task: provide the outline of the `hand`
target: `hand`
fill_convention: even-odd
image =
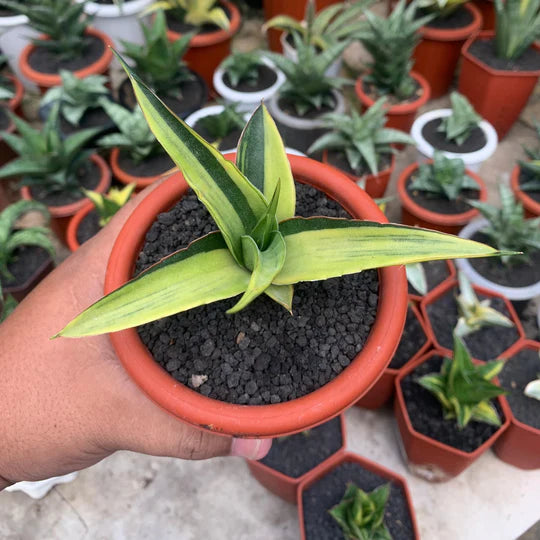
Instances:
[[[201,431],[176,419],[154,404],[129,378],[116,356],[107,335],[81,339],[48,339],[78,313],[102,296],[107,260],[117,234],[138,201],[157,186],[153,185],[128,203],[98,235],[86,243],[55,270],[27,297],[0,327],[0,490],[12,483],[24,480],[33,481],[64,474],[93,465],[117,450],[130,450],[153,455],[193,459],[203,459],[215,456],[233,455],[256,459],[262,458],[270,448],[271,440],[243,440]]]

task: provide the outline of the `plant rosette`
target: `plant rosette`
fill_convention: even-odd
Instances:
[[[213,86],[226,103],[238,103],[238,110],[249,112],[253,112],[262,101],[267,102],[277,93],[280,87],[285,81],[285,76],[268,58],[261,58],[261,67],[259,71],[259,75],[262,68],[264,76],[271,82],[269,86],[260,88],[264,84],[263,77],[259,76],[262,83],[259,82],[251,87],[240,83],[239,87],[232,87],[225,77],[225,71],[221,66],[217,68],[213,75]]]
[[[386,106],[386,114],[387,118],[386,127],[400,130],[409,133],[417,112],[430,98],[430,89],[429,84],[423,76],[413,71],[409,74],[416,82],[418,86],[417,93],[411,97],[409,101]],[[364,108],[368,108],[373,105],[379,96],[371,94],[365,87],[364,81],[361,76],[355,83],[355,93]]]
[[[418,160],[422,162],[432,159],[435,151],[442,151],[447,158],[459,158],[463,160],[467,168],[474,173],[478,173],[483,162],[487,160],[496,150],[498,142],[497,132],[489,122],[482,120],[476,128],[474,128],[467,140],[460,145],[446,139],[444,132],[437,131],[442,119],[452,115],[452,109],[438,109],[421,114],[414,122],[411,129],[411,136],[415,141],[418,152]]]
[[[520,188],[522,173],[521,167],[517,164],[513,169],[511,175],[510,184],[513,192],[517,200],[519,200],[523,206],[525,211],[525,216],[528,218],[532,218],[540,216],[540,192],[532,192],[524,191]]]
[[[495,55],[494,38],[494,32],[482,32],[472,37],[464,45],[461,52],[462,64],[458,85],[458,91],[467,97],[478,114],[492,124],[501,140],[506,134],[520,115],[535,87],[540,75],[540,44],[534,44],[523,54],[521,58],[514,61],[499,60]]]
[[[404,170],[399,177],[397,186],[398,194],[402,207],[402,223],[407,225],[425,227],[456,235],[464,226],[479,215],[479,211],[467,205],[463,199],[474,197],[470,193],[476,194],[476,190],[462,190],[466,195],[459,200],[452,201],[438,197],[422,196],[420,191],[410,192],[409,185],[414,174],[419,168],[419,163],[413,163]],[[478,184],[477,200],[483,201],[487,200],[487,189],[482,179],[476,174],[466,169],[466,174]],[[448,208],[448,213],[443,213],[442,208]],[[431,159],[427,163],[432,164]],[[419,204],[421,200],[424,205]],[[425,206],[429,204],[431,208]]]
[[[506,362],[499,376],[502,385],[508,393],[503,399],[507,401],[510,411],[510,424],[508,428],[495,443],[494,448],[495,454],[503,461],[521,469],[528,470],[540,468],[540,401],[526,396],[523,391],[526,385],[537,378],[540,371],[540,343],[533,341],[521,341],[505,354]]]
[[[476,6],[470,2],[465,4],[444,18],[436,18],[423,27],[419,31],[422,36],[422,40],[415,49],[413,57],[415,71],[425,77],[430,86],[432,100],[446,94],[452,82],[462,47],[466,40],[480,29],[482,21],[481,13]]]
[[[437,289],[446,283],[456,278],[456,271],[455,266],[452,261],[447,260],[445,261],[430,261],[421,263],[424,269],[427,288],[426,295],[432,291]],[[408,285],[408,292],[409,300],[416,303],[420,303],[426,296],[419,291],[409,282]]]
[[[507,402],[500,397],[494,399],[501,418],[501,426],[497,427],[482,423],[472,421],[463,429],[459,430],[454,419],[444,419],[441,405],[431,393],[416,382],[419,376],[438,371],[444,357],[448,357],[447,351],[435,349],[406,366],[398,375],[395,381],[395,390],[394,411],[400,435],[401,450],[411,472],[429,481],[436,482],[446,481],[460,474],[490,448],[510,425],[510,413]],[[432,431],[430,434],[419,431],[419,425]],[[411,405],[414,405],[414,417],[410,415]],[[435,436],[445,441],[437,440]]]
[[[336,455],[344,453],[346,445],[346,431],[344,414],[341,414],[330,421],[306,431],[287,437],[275,439],[269,454],[260,461],[248,460],[247,463],[251,473],[259,483],[271,492],[292,504],[296,504],[299,484],[308,476],[325,467],[326,463]]]
[[[359,488],[368,493],[385,484],[390,484],[390,494],[385,506],[384,522],[392,538],[403,540],[419,540],[420,537],[410,493],[405,479],[392,471],[359,455],[347,452],[336,455],[322,467],[312,471],[300,484],[297,497],[300,532],[300,540],[314,540],[318,538],[343,538],[343,531],[328,511],[339,504],[343,497],[348,483],[353,483]]]
[[[508,271],[504,271],[504,265],[501,263],[493,266],[488,265],[480,270],[477,265],[472,265],[469,261],[462,259],[457,259],[456,264],[459,270],[465,273],[470,282],[478,286],[495,292],[513,301],[518,300],[528,300],[540,295],[540,280],[535,281],[535,272],[538,267],[540,258],[539,251],[533,254],[533,260],[532,264],[513,265]],[[472,221],[459,232],[459,237],[471,239],[476,236],[481,235],[481,231],[488,225],[487,219],[481,218]],[[527,279],[528,283],[520,286],[512,286],[507,283],[501,283],[500,271],[504,272],[504,277],[516,275],[516,268],[521,267],[521,279]]]
[[[21,54],[19,62],[22,75],[37,85],[43,94],[48,88],[62,85],[62,81],[60,76],[58,70],[62,68],[61,62],[57,62],[60,66],[55,66],[53,72],[44,72],[40,71],[40,65],[34,65],[32,58],[35,56],[39,49],[36,45],[31,44],[24,48]],[[85,64],[88,60],[83,57],[81,59],[81,66],[71,71],[76,77],[83,78],[90,75],[99,75],[107,73],[113,56],[111,48],[112,43],[109,37],[96,29],[89,27],[86,31],[87,36],[94,38],[94,43],[100,48],[101,52],[90,64]],[[49,36],[41,35],[38,39],[47,40]]]
[[[389,365],[384,370],[381,376],[365,395],[355,404],[359,407],[370,409],[377,409],[385,405],[393,398],[394,392],[394,382],[401,368],[411,362],[413,362],[428,351],[431,346],[431,340],[428,335],[424,320],[417,306],[413,304],[409,304],[404,330],[397,349]]]
[[[46,197],[44,200],[36,199],[46,204],[51,216],[51,228],[65,245],[67,241],[67,229],[70,219],[83,207],[90,201],[81,194],[80,198],[65,204],[50,204]],[[96,154],[92,154],[89,158],[97,174],[97,180],[91,189],[100,193],[105,193],[109,188],[111,181],[111,173],[109,168],[103,158]],[[31,188],[24,186],[21,189],[21,197],[28,200],[33,199]]]
[[[473,285],[474,290],[480,300],[490,299],[490,306],[509,318],[513,323],[514,327],[485,326],[467,335],[463,339],[473,358],[483,361],[487,361],[504,356],[509,349],[525,337],[522,324],[512,304],[506,297],[491,290]],[[454,279],[448,282],[429,293],[420,304],[420,308],[425,324],[427,333],[434,346],[448,356],[452,355],[453,341],[452,332],[458,322],[459,312],[456,298],[459,293],[458,281]]]
[[[201,74],[209,88],[213,90],[213,75],[218,66],[230,53],[232,37],[238,32],[242,21],[239,9],[229,0],[220,0],[221,7],[226,11],[230,21],[230,26],[228,30],[223,30],[212,25],[208,29],[204,28],[190,40],[189,48],[183,59],[192,69],[196,70]],[[196,29],[196,27],[176,21],[171,17],[167,16],[168,30],[167,34],[171,42],[179,39],[181,35]]]

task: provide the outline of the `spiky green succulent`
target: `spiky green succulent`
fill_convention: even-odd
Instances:
[[[215,146],[219,147],[221,140],[235,130],[242,130],[246,123],[241,112],[237,110],[239,104],[235,103],[223,104],[223,108],[220,113],[205,116],[199,119],[198,122],[210,136]]]
[[[237,87],[239,84],[244,83],[252,86],[256,85],[259,77],[258,70],[261,65],[264,65],[261,60],[261,55],[260,51],[253,51],[249,52],[237,52],[229,56],[222,62],[220,66],[228,77],[230,82],[233,87]]]
[[[93,191],[84,190],[84,194],[89,198],[94,205],[99,217],[99,223],[100,227],[106,226],[115,214],[127,203],[133,192],[136,186],[135,182],[120,188],[113,187],[105,194]]]
[[[154,12],[158,10],[170,11],[173,15],[177,19],[193,26],[200,27],[206,24],[213,24],[227,31],[230,26],[230,22],[225,12],[222,8],[217,6],[217,0],[157,0],[143,13],[145,14]]]
[[[482,120],[482,116],[478,115],[466,97],[454,91],[450,96],[452,111],[451,115],[442,118],[438,131],[444,133],[447,140],[454,141],[459,145],[463,144],[469,137],[474,128],[476,128]]]

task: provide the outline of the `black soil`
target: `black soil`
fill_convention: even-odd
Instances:
[[[340,540],[344,537],[342,530],[333,517],[329,514],[329,510],[339,503],[343,497],[348,483],[353,483],[366,492],[370,492],[381,485],[388,484],[390,480],[365,469],[359,464],[347,462],[335,468],[304,491],[302,496],[304,525],[306,534],[306,540]],[[388,529],[393,539],[400,540],[414,539],[414,532],[409,509],[404,491],[399,485],[390,482],[390,494],[385,509],[384,523]]]
[[[537,251],[530,255],[530,261],[519,262],[506,265],[497,257],[473,259],[470,259],[470,263],[475,270],[483,276],[492,281],[501,285],[513,287],[520,287],[532,285],[540,281],[540,251]],[[491,244],[487,236],[481,233],[475,233],[471,239],[488,244]]]
[[[524,390],[528,383],[537,379],[540,375],[540,358],[537,350],[529,349],[523,349],[521,352],[514,356],[506,362],[502,371],[499,375],[500,383],[508,393],[506,396],[513,414],[518,420],[536,429],[540,429],[540,401],[529,397],[524,394]]]
[[[63,117],[60,118],[60,124],[61,130],[64,135],[70,135],[83,129],[92,128],[100,128],[104,130],[112,127],[112,123],[106,112],[100,107],[96,107],[87,110],[81,119],[78,126],[74,126]],[[104,134],[100,132],[99,136]]]
[[[429,292],[445,280],[450,275],[446,261],[441,260],[439,261],[430,261],[422,263],[425,272],[428,289]],[[408,293],[419,295],[420,293],[408,282]]]
[[[195,390],[205,395],[231,403],[256,405],[287,401],[312,392],[337,377],[363,347],[375,318],[378,300],[378,275],[375,270],[324,281],[302,283],[295,286],[292,316],[283,308],[265,296],[260,297],[248,307],[231,317],[224,312],[236,303],[237,298],[210,304],[138,328],[139,335],[158,363],[180,382],[191,387],[193,375],[205,375],[209,379]],[[160,215],[146,236],[146,240],[136,265],[137,273],[193,240],[217,228],[204,207],[190,193],[169,212]],[[297,214],[302,216],[325,215],[332,217],[347,216],[343,209],[315,189],[297,184]]]
[[[473,22],[473,16],[471,12],[463,6],[462,6],[446,17],[437,17],[426,24],[426,27],[436,29],[446,30],[459,29],[464,28]],[[420,15],[423,16],[427,14],[424,10],[419,10]]]
[[[495,41],[493,37],[488,39],[476,40],[469,48],[469,52],[485,64],[494,69],[509,71],[533,71],[540,70],[540,51],[536,50],[531,46],[524,52],[520,58],[513,60],[502,59],[497,57],[495,47]]]
[[[258,92],[269,88],[276,82],[277,78],[275,71],[268,66],[262,64],[257,67],[257,78],[254,85],[249,83],[240,81],[237,86],[232,85],[229,77],[227,73],[224,73],[223,78],[223,83],[234,91],[247,93]]]
[[[10,124],[10,120],[6,112],[7,108],[1,105],[0,106],[0,129],[1,131],[6,130],[9,126]]]
[[[314,468],[340,449],[344,445],[340,419],[338,416],[332,420],[312,429],[291,436],[274,439],[271,449],[267,456],[261,460],[263,464],[292,478],[297,478]]]
[[[442,364],[443,358],[435,355],[419,366],[401,381],[401,386],[408,414],[415,430],[431,438],[465,452],[473,452],[493,435],[499,428],[482,422],[470,421],[464,429],[459,429],[455,419],[444,419],[442,407],[436,397],[418,383],[419,378],[427,374],[439,372]],[[497,400],[491,400],[498,412],[502,422],[504,421],[504,416]]]
[[[105,50],[105,44],[102,40],[95,36],[86,36],[84,50],[81,56],[68,60],[61,59],[57,54],[42,47],[37,46],[28,57],[29,65],[36,71],[46,74],[56,74],[63,69],[71,71],[77,71],[91,65],[101,58]]]
[[[236,129],[232,130],[224,137],[219,141],[218,148],[220,150],[227,150],[236,148],[239,140],[242,133],[242,129]],[[217,141],[205,128],[201,120],[198,120],[194,126],[194,130],[200,135],[208,142],[213,143]]]
[[[421,132],[422,136],[437,150],[463,154],[468,153],[475,152],[483,148],[486,144],[487,140],[483,130],[478,126],[473,129],[468,137],[462,144],[458,144],[454,141],[446,139],[445,131],[438,131],[442,118],[435,118],[424,125]]]
[[[2,279],[2,286],[5,288],[15,288],[24,285],[45,262],[51,258],[46,250],[40,247],[34,246],[23,246],[15,250],[13,261],[8,264],[8,270],[14,277],[10,280],[6,280]]]
[[[427,338],[418,319],[410,307],[409,308],[403,333],[397,349],[390,363],[389,368],[398,369],[405,365],[420,349],[426,342]]]
[[[101,229],[99,222],[99,216],[96,210],[93,210],[84,217],[80,223],[76,233],[76,238],[80,245],[81,245],[88,240],[97,234]]]
[[[520,186],[526,182],[530,182],[534,179],[536,175],[531,171],[521,168],[519,176],[519,182]],[[532,191],[529,190],[524,192],[529,197],[535,200],[536,202],[540,203],[540,190]]]
[[[121,148],[118,158],[118,165],[123,171],[133,176],[144,178],[145,177],[151,177],[160,175],[175,167],[174,163],[166,153],[158,153],[150,156],[137,163],[131,158],[129,152]]]
[[[48,206],[61,206],[77,202],[85,197],[83,191],[69,192],[58,192],[50,193],[40,186],[32,186],[30,189],[32,198]],[[90,161],[83,166],[81,166],[77,172],[78,181],[81,187],[90,190],[95,190],[101,179],[101,171],[97,165]]]
[[[207,34],[221,31],[221,28],[211,23],[200,26],[196,26],[184,22],[175,16],[174,10],[165,11],[167,25],[168,29],[180,34],[185,34],[194,31],[198,34]],[[224,10],[229,20],[231,20],[231,14],[229,10],[226,6],[222,5],[220,7]]]
[[[327,159],[329,164],[349,174],[358,176],[371,175],[371,171],[366,167],[359,170],[353,170],[350,166],[347,158],[345,152],[334,150],[329,150],[327,153]],[[384,171],[390,167],[392,155],[387,153],[379,156],[378,168],[379,172]]]
[[[490,326],[482,328],[466,336],[464,340],[471,354],[475,358],[486,361],[495,359],[519,339],[519,335],[515,327]],[[449,349],[453,350],[453,340],[452,333],[458,321],[458,307],[454,295],[458,293],[458,289],[454,288],[447,292],[434,302],[427,306],[427,313],[434,333],[440,345]],[[502,298],[491,298],[490,306],[510,318],[510,314]],[[489,298],[479,294],[480,301]]]
[[[477,200],[480,194],[479,190],[467,189],[462,190],[459,196],[454,200],[450,200],[432,193],[425,191],[416,190],[411,188],[411,177],[406,181],[406,189],[409,196],[416,204],[427,210],[440,214],[450,215],[459,214],[466,212],[472,208],[467,202],[468,199]]]

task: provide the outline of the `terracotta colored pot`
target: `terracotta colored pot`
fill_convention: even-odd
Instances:
[[[434,349],[415,361],[408,364],[406,368],[401,370],[395,381],[395,390],[394,411],[401,438],[402,446],[410,471],[428,480],[437,482],[446,481],[458,475],[469,466],[494,444],[498,437],[502,435],[510,423],[510,411],[505,400],[497,398],[504,414],[504,420],[500,428],[485,442],[472,452],[465,452],[431,438],[415,430],[410,419],[401,387],[401,381],[423,363],[435,356],[448,356],[447,351],[439,349]]]
[[[428,313],[428,306],[434,303],[452,289],[458,290],[459,287],[457,279],[453,279],[447,281],[426,295],[420,304],[420,309],[425,322],[427,334],[434,346],[448,356],[452,356],[452,351],[440,344],[432,326]],[[473,285],[473,288],[477,295],[485,296],[491,298],[499,298],[503,300],[506,308],[509,313],[509,317],[512,321],[519,336],[516,342],[525,339],[525,333],[521,322],[511,302],[506,297],[491,290]],[[507,350],[501,352],[500,357],[507,356]],[[514,342],[508,350],[516,344]],[[483,358],[479,360],[487,360]]]
[[[470,46],[477,40],[486,40],[494,37],[494,32],[481,32],[467,41],[463,47],[461,55],[463,59],[458,86],[458,91],[467,97],[479,115],[492,124],[496,130],[500,139],[502,139],[518,118],[534,89],[540,75],[540,70],[532,71],[507,71],[494,69],[488,66],[469,52]],[[540,51],[540,44],[536,43],[534,46],[535,50]]]
[[[319,480],[336,468],[344,463],[354,463],[362,468],[386,479],[390,482],[400,487],[406,499],[412,525],[415,540],[420,540],[419,532],[411,496],[406,481],[403,477],[384,467],[374,462],[355,454],[348,452],[336,455],[330,460],[320,469],[314,469],[302,482],[299,487],[297,500],[300,532],[300,536],[301,540],[306,540],[303,503],[303,492]]]
[[[386,127],[397,129],[409,133],[411,127],[413,123],[418,110],[421,107],[430,99],[430,88],[428,83],[424,77],[418,73],[412,71],[411,75],[419,84],[422,91],[420,97],[413,101],[390,106],[386,111],[387,118]],[[363,107],[367,108],[373,105],[375,100],[364,92],[363,85],[363,79],[359,78],[356,82],[355,87],[355,92]]]
[[[359,407],[370,409],[377,409],[385,405],[393,397],[394,391],[394,382],[400,370],[405,366],[399,369],[389,367],[385,368],[382,375],[371,388],[356,404]],[[419,323],[425,336],[425,342],[405,365],[416,360],[431,348],[431,341],[428,335],[423,318],[418,308],[412,303],[410,307]]]
[[[93,203],[89,202],[76,212],[76,213],[69,221],[66,232],[66,241],[67,245],[71,252],[75,252],[80,246],[80,244],[77,238],[77,232],[80,225],[82,221],[95,207]]]
[[[14,97],[8,101],[8,107],[19,116],[23,117],[22,107],[21,107],[24,94],[24,87],[20,81],[16,77],[12,75],[7,75],[7,78],[13,83],[14,87]]]
[[[228,0],[220,0],[220,3],[230,12],[230,27],[227,31],[219,29],[214,32],[196,35],[191,39],[189,48],[183,58],[189,67],[201,75],[210,89],[214,91],[213,84],[213,74],[221,62],[230,54],[231,42],[233,36],[238,32],[241,22],[241,17],[240,12],[236,6]],[[170,41],[175,41],[180,38],[180,34],[168,29],[167,34]]]
[[[54,269],[54,262],[51,257],[48,257],[39,267],[35,268],[31,276],[23,283],[17,286],[8,287],[4,287],[2,292],[4,297],[11,295],[20,303],[39,283],[41,281]]]
[[[0,132],[0,167],[1,167],[13,159],[16,155],[14,151],[6,144]],[[9,187],[7,185],[10,179],[0,180],[0,211],[12,202],[12,198]],[[7,133],[13,133],[15,130],[15,124],[10,120],[9,124],[5,131]]]
[[[144,392],[164,409],[192,425],[215,432],[244,437],[276,437],[296,433],[330,420],[352,405],[371,385],[388,363],[398,344],[405,320],[407,303],[405,274],[402,267],[390,267],[379,270],[380,289],[377,317],[363,349],[343,372],[332,381],[310,394],[285,403],[257,406],[235,405],[208,398],[180,384],[161,368],[141,341],[135,328],[110,334],[111,341],[125,369]],[[187,185],[178,172],[149,194],[132,213],[119,234],[110,257],[105,282],[105,293],[111,292],[132,278],[133,267],[145,235],[159,213],[169,209],[186,193]],[[383,222],[387,220],[372,200],[346,177],[330,167],[307,158],[289,155],[294,177],[321,190],[340,203],[352,216]],[[233,160],[236,154],[227,154],[226,158]]]
[[[76,202],[67,205],[59,206],[48,206],[51,217],[51,228],[57,235],[60,240],[65,244],[67,243],[67,229],[70,219],[83,207],[87,205],[89,199],[85,197]],[[92,154],[90,158],[94,164],[98,166],[100,173],[100,180],[94,191],[102,193],[106,192],[109,188],[111,181],[111,173],[105,161],[98,154]],[[21,197],[28,200],[32,199],[30,190],[27,186],[21,188]]]
[[[342,436],[342,444],[338,450],[315,467],[304,474],[296,478],[288,476],[266,465],[259,461],[248,460],[247,463],[251,473],[265,488],[288,502],[292,504],[296,504],[299,485],[305,478],[316,473],[319,469],[324,469],[327,463],[337,455],[344,453],[346,445],[346,427],[344,414],[339,416]]]
[[[45,93],[47,89],[56,86],[61,86],[62,82],[61,78],[59,74],[48,74],[37,71],[31,67],[28,60],[31,53],[35,50],[36,46],[32,44],[23,49],[19,62],[21,73],[40,88],[41,93]],[[95,36],[104,42],[105,47],[102,56],[92,64],[72,73],[79,78],[84,78],[90,75],[96,75],[105,74],[108,70],[113,57],[112,48],[112,42],[108,36],[93,28],[89,27],[86,31],[87,35]],[[41,35],[38,39],[48,39],[47,35]]]
[[[520,168],[519,164],[516,164],[512,171],[511,178],[511,187],[515,196],[523,205],[525,212],[525,218],[532,218],[540,216],[540,203],[531,197],[528,193],[521,190],[519,184]]]
[[[495,22],[496,18],[493,0],[473,0],[473,3],[481,13],[482,21],[481,28],[485,31],[491,31],[495,29]]]
[[[415,202],[409,195],[406,188],[407,181],[419,167],[419,163],[413,163],[406,168],[399,177],[397,186],[398,194],[402,207],[402,216],[401,220],[403,224],[433,229],[443,232],[452,234],[456,234],[470,221],[479,215],[479,210],[472,208],[463,213],[455,214],[441,214],[426,209]],[[484,182],[478,175],[467,169],[466,170],[467,175],[473,178],[479,186],[479,200],[484,202],[487,198],[487,189]],[[431,164],[434,161],[430,160],[425,163]]]
[[[445,262],[447,266],[449,274],[443,281],[434,287],[430,290],[428,290],[428,294],[436,290],[440,287],[452,280],[455,280],[456,276],[456,269],[454,263],[450,260],[446,260]],[[408,297],[409,295],[409,300],[418,304],[426,297],[421,295],[409,292]]]
[[[467,39],[479,31],[482,20],[480,12],[473,4],[467,3],[463,7],[468,10],[473,18],[469,25],[460,28],[442,29],[425,26],[420,29],[422,40],[414,50],[414,70],[425,78],[429,84],[431,93],[431,100],[446,94],[452,82],[462,47]]]
[[[494,450],[497,456],[505,462],[521,469],[527,470],[540,469],[540,429],[535,428],[524,423],[516,419],[508,405],[510,412],[510,424],[507,430],[497,440],[494,446]],[[506,352],[506,358],[510,358],[525,348],[540,351],[540,343],[533,341],[523,341],[518,343]],[[502,399],[507,402],[506,397]]]
[[[369,174],[366,177],[362,179],[354,175],[340,169],[339,170],[350,178],[353,182],[357,183],[361,181],[365,181],[365,191],[373,198],[382,198],[384,195],[391,176],[394,170],[395,162],[395,156],[393,153],[391,157],[391,162],[389,167],[381,171],[376,175]],[[324,149],[322,157],[322,162],[332,166],[328,161],[328,151]]]

